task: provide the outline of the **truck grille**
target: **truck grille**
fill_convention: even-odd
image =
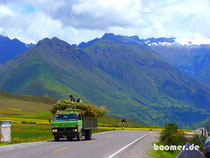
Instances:
[[[54,128],[57,129],[58,132],[63,131],[73,131],[74,128]]]

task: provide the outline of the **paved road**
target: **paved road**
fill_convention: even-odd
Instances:
[[[47,141],[32,143],[27,143],[19,144],[4,146],[0,146],[0,158],[59,158],[63,157],[72,158],[114,158],[121,157],[122,153],[127,153],[131,147],[139,143],[143,145],[147,139],[155,132],[145,131],[124,131],[120,130],[122,131],[118,131],[106,132],[93,135],[93,139],[88,141],[84,140],[80,141],[68,141],[64,140],[58,141]],[[135,156],[140,157],[139,155]]]

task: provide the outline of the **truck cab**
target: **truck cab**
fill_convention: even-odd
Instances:
[[[77,138],[77,140],[82,140],[82,138],[84,135],[86,140],[90,140],[91,138],[92,133],[91,130],[97,128],[97,119],[83,116],[78,113],[56,113],[54,116],[52,124],[52,133],[56,141],[60,139],[61,138],[67,138],[67,140],[73,140],[73,138]]]

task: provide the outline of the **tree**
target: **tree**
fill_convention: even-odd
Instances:
[[[160,140],[162,144],[163,142],[163,145],[184,145],[185,143],[185,141],[184,132],[178,129],[177,125],[176,125],[172,123],[168,123],[165,127],[165,128],[161,133]]]

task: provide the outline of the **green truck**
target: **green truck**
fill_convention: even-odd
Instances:
[[[78,141],[82,140],[83,136],[84,136],[86,140],[90,140],[92,136],[92,134],[91,130],[93,129],[97,129],[97,119],[93,117],[87,117],[78,113],[56,113],[54,116],[52,124],[52,133],[55,139],[55,141],[57,141],[61,138],[67,138],[67,140],[73,140],[73,138],[77,138]]]

